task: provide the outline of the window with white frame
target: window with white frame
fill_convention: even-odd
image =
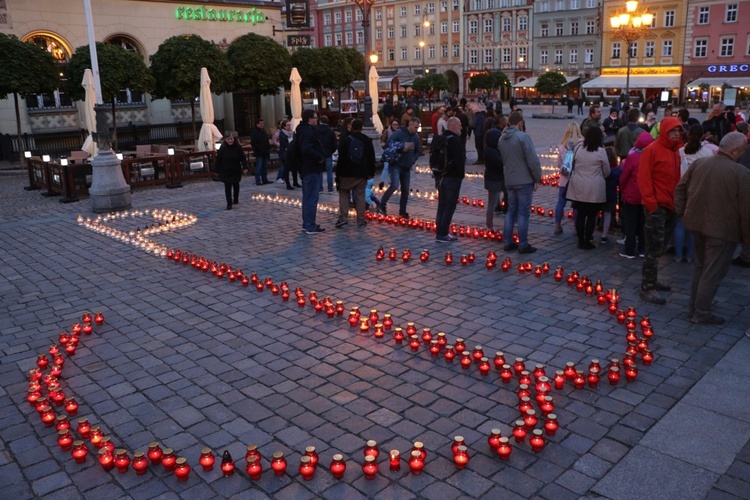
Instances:
[[[388,19],[390,19],[394,18],[394,8],[390,7],[386,9],[386,15]]]
[[[337,25],[341,24],[342,19],[341,14],[340,12],[335,12],[334,15],[334,21]]]
[[[421,15],[421,5],[419,4],[415,4],[414,7],[414,15]]]
[[[478,30],[478,23],[476,20],[472,20],[470,21],[469,22],[469,34],[477,34]]]
[[[675,23],[675,11],[673,10],[667,10],[664,14],[664,27],[674,27]]]
[[[484,56],[483,61],[485,65],[490,64],[490,66],[493,62],[493,50],[491,49],[484,49]]]
[[[401,17],[406,17],[407,13],[407,7],[403,6],[402,6],[400,10],[401,12]]]
[[[653,41],[646,41],[645,46],[645,57],[648,58],[652,58],[654,57],[655,49],[655,42]]]
[[[511,63],[511,48],[506,47],[502,49],[502,63],[507,64]]]
[[[360,9],[356,9],[355,12],[355,20],[359,22],[360,22],[363,20],[363,16],[361,11]]]
[[[388,39],[393,39],[395,35],[394,30],[394,28],[390,27],[389,27],[387,31],[387,35]]]
[[[541,33],[541,37],[545,37],[549,36],[549,27],[548,23],[541,23],[540,28]]]
[[[575,10],[579,8],[579,0],[571,0],[570,3],[570,8],[571,10]]]
[[[547,0],[542,0],[540,6],[540,12],[549,12],[549,1]]]
[[[330,34],[325,34],[324,37],[324,44],[327,48],[328,47],[332,46],[332,35]]]
[[[518,30],[520,31],[524,31],[528,30],[528,17],[524,16],[520,16],[519,18],[518,16]]]
[[[443,58],[447,58],[449,53],[449,49],[447,44],[443,44],[442,46],[441,44],[441,57]]]
[[[586,34],[595,34],[595,21],[593,20],[587,20],[586,23]]]
[[[548,63],[548,50],[544,49],[540,50],[540,64],[543,65],[547,65]]]
[[[475,49],[470,49],[469,52],[469,63],[472,64],[478,64],[478,57],[477,50]]]
[[[588,64],[593,64],[594,62],[594,49],[592,48],[586,48],[585,51],[585,63]]]
[[[416,47],[415,49],[414,56],[415,60],[421,60],[422,58],[422,48],[420,47]]]
[[[376,41],[377,40],[381,40],[382,38],[382,30],[381,28],[377,28],[375,34]]]
[[[455,58],[460,57],[460,44],[453,44],[452,55]]]
[[[707,51],[708,39],[696,39],[694,49],[694,58],[703,58],[707,57]]]
[[[408,52],[406,48],[401,48],[401,60],[405,60],[404,61],[408,59]]]
[[[555,29],[556,36],[563,36],[564,30],[564,23],[562,22],[556,22]]]
[[[489,19],[484,19],[484,33],[492,33],[493,31],[493,19],[491,18],[487,18]]]
[[[578,62],[578,50],[574,48],[571,48],[570,51],[569,58],[570,64],[577,64]]]
[[[563,60],[563,50],[561,49],[557,49],[555,50],[554,63],[557,64],[562,64]]]
[[[345,13],[345,22],[349,23],[352,22],[352,14],[351,10],[347,10]]]
[[[636,58],[638,57],[637,52],[638,54],[638,43],[633,41],[630,45],[630,57],[632,58]]]
[[[733,56],[734,52],[734,37],[722,37],[720,43],[720,57],[729,57]]]
[[[587,0],[586,5],[587,8],[592,8],[596,7],[596,0]]]
[[[482,10],[482,0],[474,0],[474,9],[475,11]]]
[[[357,31],[356,34],[357,42],[358,46],[360,44],[364,44],[364,32],[362,31]]]
[[[407,36],[407,26],[403,25],[405,26],[401,26],[401,38],[406,38]]]
[[[610,56],[614,59],[620,59],[621,55],[621,46],[620,42],[614,42],[612,45],[612,56]]]
[[[738,4],[728,4],[726,7],[725,22],[732,23],[737,21],[738,9]]]
[[[335,36],[335,45],[337,46],[341,46],[342,44],[342,34],[340,33],[336,33]]]
[[[422,36],[422,26],[421,24],[418,24],[414,25],[414,34],[417,38],[418,37]]]
[[[331,25],[331,15],[330,13],[326,13],[325,15],[324,13],[324,25]]]
[[[433,23],[432,22],[429,26],[428,31],[429,35],[434,35],[435,33],[435,24]]]
[[[704,25],[709,24],[710,8],[709,6],[701,6],[699,8],[697,24]]]
[[[448,11],[448,2],[446,1],[442,1],[441,4],[441,12],[443,12],[443,13]]]
[[[497,5],[497,0],[488,0],[487,7],[489,10],[493,10],[498,8]]]
[[[435,4],[433,3],[428,3],[427,6],[427,13],[434,13],[435,11]]]
[[[556,11],[560,11],[564,10],[564,0],[556,0],[555,3],[555,7]]]
[[[382,9],[376,9],[375,14],[375,19],[377,20],[381,20],[382,18]]]
[[[395,51],[393,48],[389,48],[388,51],[388,61],[395,61]]]
[[[528,61],[527,54],[527,47],[518,47],[517,53],[518,55],[518,62],[522,63]]]
[[[662,57],[671,57],[673,54],[673,41],[671,40],[664,40],[662,46]]]
[[[428,49],[428,53],[427,55],[429,59],[435,59],[435,55],[436,55],[435,51],[435,47],[434,45],[430,45]]]
[[[452,9],[455,13],[455,11],[459,11],[460,7],[459,0],[453,0],[453,7]]]
[[[440,33],[443,34],[447,34],[448,32],[448,22],[446,21],[442,21],[440,27]]]
[[[579,34],[579,22],[577,21],[571,21],[570,28],[571,28],[570,33],[570,34],[574,36]]]
[[[353,33],[351,32],[347,32],[346,34],[345,32],[346,45],[349,46],[353,45]]]

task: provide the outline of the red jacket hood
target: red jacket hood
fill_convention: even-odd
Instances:
[[[679,127],[682,132],[682,124],[677,118],[671,117],[667,117],[662,120],[659,129],[659,134],[657,141],[664,147],[671,150],[677,150],[682,146],[682,142],[681,138],[676,141],[670,139],[668,135],[669,131]]]

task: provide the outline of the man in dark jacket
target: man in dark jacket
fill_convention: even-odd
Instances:
[[[325,170],[325,161],[324,150],[313,128],[317,125],[318,117],[316,110],[306,109],[302,115],[302,122],[297,126],[295,139],[293,140],[292,147],[297,147],[301,161],[300,173],[303,181],[302,213],[303,229],[308,234],[318,234],[326,231],[316,223],[317,207],[319,196],[319,190],[322,180],[322,174]]]
[[[409,194],[411,171],[411,167],[414,165],[421,154],[421,141],[417,132],[420,122],[418,118],[411,118],[407,125],[398,130],[391,135],[388,141],[388,145],[398,142],[405,144],[401,155],[395,165],[389,163],[389,167],[391,174],[391,184],[384,194],[381,201],[381,205],[378,209],[383,215],[387,215],[387,203],[392,195],[400,186],[401,192],[399,206],[399,216],[408,219],[410,215],[406,212]]]
[[[328,117],[324,115],[319,117],[319,123],[315,128],[315,132],[320,142],[323,147],[325,159],[325,167],[327,174],[327,178],[328,192],[333,192],[333,155],[339,145],[335,133],[328,124]],[[320,187],[319,185],[320,191],[323,191],[323,181],[321,177]]]
[[[456,112],[455,116],[459,119],[462,127],[460,131],[460,136],[465,148],[466,143],[469,125],[469,121],[468,117],[461,106],[456,108]]]
[[[253,150],[253,155],[255,158],[255,177],[256,185],[260,185],[271,184],[267,177],[267,169],[270,158],[270,153],[271,147],[269,137],[264,128],[264,122],[262,118],[256,119],[256,124],[250,135],[251,143]]]
[[[466,149],[460,138],[462,126],[461,122],[457,117],[453,117],[448,120],[448,127],[444,134],[447,140],[446,152],[447,160],[447,172],[436,180],[439,197],[436,219],[436,242],[453,242],[458,239],[449,233],[449,228],[456,208],[462,182],[465,175]]]
[[[386,101],[382,108],[382,111],[385,118],[385,123],[390,123],[393,121],[395,114],[395,108],[389,95]]]
[[[335,225],[340,228],[347,224],[349,194],[353,189],[357,216],[357,225],[361,228],[366,225],[365,216],[365,192],[368,179],[374,177],[376,165],[374,147],[371,139],[362,133],[363,122],[359,119],[354,119],[351,124],[352,128],[350,134],[341,140],[339,147],[339,157],[337,167],[337,183],[339,194],[339,218]]]
[[[474,140],[477,153],[477,161],[473,164],[477,165],[484,164],[484,122],[486,118],[486,111],[480,109],[474,113],[474,118],[473,125],[475,136]]]

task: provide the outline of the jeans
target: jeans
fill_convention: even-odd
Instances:
[[[692,234],[685,229],[681,221],[677,220],[674,231],[674,237],[675,257],[682,258],[684,248],[687,244],[687,251],[685,256],[688,258],[693,258],[694,254],[694,239]]]
[[[565,206],[567,201],[566,196],[567,189],[567,185],[563,187],[559,187],[558,193],[558,197],[556,206],[554,214],[554,220],[557,225],[560,225],[564,216],[565,210]]]
[[[333,161],[332,157],[327,157],[325,160],[325,165],[327,174],[327,178],[328,190],[329,192],[333,191]],[[319,185],[320,190],[324,189],[323,188],[323,182],[322,175],[320,180]]]
[[[488,191],[488,199],[486,207],[486,225],[487,229],[494,229],[494,213],[499,201],[502,191]]]
[[[256,157],[255,164],[255,180],[257,184],[268,182],[267,173],[267,169],[269,157]]]
[[[438,187],[439,198],[436,219],[436,235],[439,239],[448,235],[451,222],[457,205],[462,179],[456,178],[443,177],[439,180]]]
[[[631,256],[636,256],[636,239],[637,241],[638,254],[643,254],[645,249],[645,239],[644,230],[645,218],[643,206],[639,204],[635,205],[623,200],[621,215],[625,236],[624,254]]]
[[[519,248],[525,248],[529,246],[528,239],[528,234],[530,211],[533,194],[533,184],[528,184],[513,186],[506,186],[508,193],[508,210],[505,217],[504,234],[507,242],[512,242],[512,236],[514,227],[517,221],[518,225]]]
[[[389,162],[383,162],[383,168],[380,179],[380,182],[384,183],[388,180],[389,174]]]
[[[399,207],[399,214],[404,214],[406,211],[410,186],[410,167],[390,166],[391,174],[391,184],[385,192],[381,201],[381,204],[385,207],[392,194],[400,187],[401,191]]]
[[[283,181],[286,177],[285,176],[285,167],[284,162],[280,162],[279,168],[277,174],[276,180],[282,179]]]
[[[303,183],[302,188],[302,208],[303,230],[310,231],[316,229],[317,225],[316,221],[317,207],[319,196],[319,187],[322,181],[322,173],[310,173],[302,176]]]

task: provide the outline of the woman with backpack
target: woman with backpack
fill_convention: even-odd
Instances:
[[[558,153],[556,167],[560,169],[569,151],[572,151],[575,146],[583,140],[579,125],[575,122],[570,122],[566,127],[565,132],[560,143],[557,147]],[[563,231],[561,223],[565,211],[568,177],[561,174],[558,180],[558,198],[554,214],[555,226],[554,234],[561,234]]]

